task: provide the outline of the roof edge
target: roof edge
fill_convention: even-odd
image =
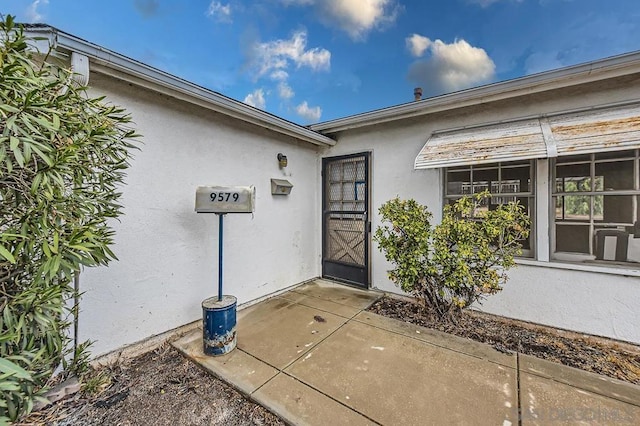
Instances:
[[[374,125],[396,120],[409,118],[501,100],[594,81],[640,72],[640,51],[620,55],[505,81],[459,91],[434,97],[333,120],[312,125],[308,128],[326,135],[352,129]]]
[[[152,84],[143,87],[171,95],[172,92],[178,95],[174,97],[205,107],[234,118],[243,120],[263,128],[319,146],[330,146],[335,145],[336,141],[314,130],[253,107],[163,71],[57,29],[49,25],[25,26],[25,31],[29,36],[42,37],[47,39],[49,45],[53,50],[62,49],[85,55],[100,65],[95,71],[104,73],[104,68],[113,70],[133,77],[132,82],[142,80]]]

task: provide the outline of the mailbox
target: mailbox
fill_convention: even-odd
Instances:
[[[272,195],[289,195],[293,186],[288,180],[279,179],[275,179],[271,178],[271,191]]]
[[[195,211],[198,213],[215,213],[219,214],[232,213],[253,213],[255,208],[255,186],[201,186],[197,188],[196,195]]]

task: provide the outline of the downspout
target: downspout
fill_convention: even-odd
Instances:
[[[60,95],[64,95],[67,91],[71,84],[75,84],[76,87],[87,87],[89,80],[89,60],[87,56],[72,51],[70,56],[71,68],[71,74],[67,82],[60,91]]]
[[[71,52],[71,73],[70,80],[64,89],[65,93],[68,89],[69,85],[74,84],[80,87],[87,87],[89,80],[89,60],[87,56],[75,52]],[[73,324],[73,339],[74,357],[76,356],[79,343],[79,316],[80,282],[80,271],[78,270],[74,275],[73,279],[74,285]]]

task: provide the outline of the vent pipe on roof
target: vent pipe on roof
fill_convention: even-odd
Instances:
[[[420,87],[416,87],[414,90],[414,100],[417,101],[418,101],[422,99],[422,93],[423,95],[422,88]]]

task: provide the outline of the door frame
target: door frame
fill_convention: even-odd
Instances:
[[[321,189],[322,193],[321,224],[322,239],[321,268],[321,276],[360,288],[369,289],[371,282],[371,261],[370,257],[371,239],[371,193],[372,195],[371,173],[372,151],[364,151],[355,153],[341,155],[322,158],[321,173]],[[325,255],[328,243],[327,221],[326,217],[330,212],[325,172],[328,164],[334,161],[338,161],[358,157],[364,157],[365,175],[366,188],[365,197],[364,224],[364,261],[363,270],[361,276],[361,282],[326,274],[326,267],[327,261]],[[353,265],[343,264],[335,261],[330,263],[334,266],[338,266],[342,265],[353,268]]]

